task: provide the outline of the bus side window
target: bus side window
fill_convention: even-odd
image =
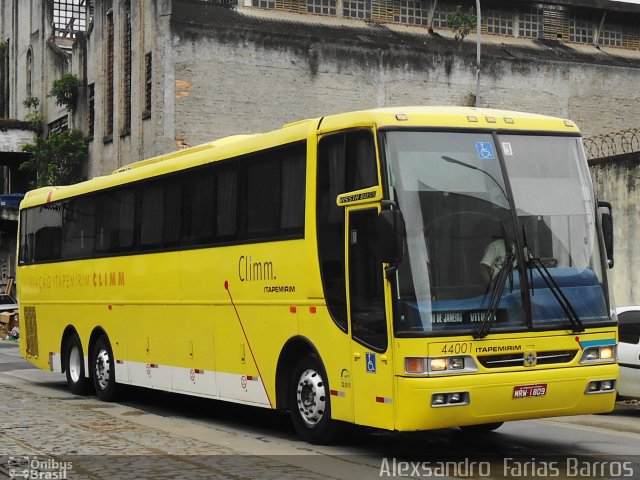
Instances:
[[[46,205],[33,210],[34,215],[34,227],[35,233],[34,240],[34,261],[58,260],[61,254],[62,232],[62,208],[60,204]]]
[[[94,240],[95,200],[93,196],[86,196],[67,201],[63,203],[63,210],[62,231],[63,235],[62,250],[62,259],[68,259],[89,258],[93,253]]]
[[[346,332],[347,328],[344,229],[344,208],[337,206],[336,199],[339,194],[372,186],[377,185],[377,166],[374,139],[372,130],[362,130],[344,132],[328,135],[320,139],[318,149],[316,213],[318,234],[318,245],[323,286],[329,311],[337,325]]]

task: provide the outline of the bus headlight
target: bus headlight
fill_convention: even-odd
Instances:
[[[615,361],[617,348],[616,345],[610,345],[606,346],[589,347],[584,350],[580,360],[580,364],[597,363],[606,363]]]
[[[478,368],[473,358],[469,356],[457,356],[455,357],[405,357],[405,373],[411,375],[419,375],[432,374],[430,375],[453,373],[463,373],[476,372]]]
[[[447,359],[443,358],[435,358],[430,360],[430,371],[445,371],[447,368]]]

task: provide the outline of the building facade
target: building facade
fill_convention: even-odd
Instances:
[[[22,120],[35,109],[24,106],[24,100],[37,96],[49,130],[72,127],[81,129],[91,140],[84,174],[87,178],[107,174],[128,163],[230,135],[267,131],[296,120],[363,108],[400,105],[479,105],[569,117],[578,123],[586,136],[618,131],[640,123],[640,5],[612,1],[558,0],[554,1],[482,0],[480,87],[477,92],[476,32],[458,41],[447,21],[460,5],[465,9],[475,7],[475,0],[360,0],[5,0],[0,3],[0,39],[3,43],[0,116]],[[64,73],[75,73],[81,81],[77,106],[69,113],[48,96],[53,81]],[[617,278],[614,270],[614,285],[636,280],[627,276]],[[631,301],[626,294],[619,301]]]

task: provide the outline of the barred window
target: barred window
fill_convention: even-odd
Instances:
[[[337,16],[337,0],[307,0],[307,12],[313,14],[324,15]]]
[[[274,0],[253,0],[252,4],[255,8],[256,7],[271,9],[275,9],[276,5],[276,1]]]
[[[514,32],[514,20],[512,12],[498,11],[487,11],[484,17],[486,24],[488,33],[492,34],[513,36]]]
[[[343,5],[343,17],[355,18],[363,20],[367,20],[371,19],[372,13],[372,5],[371,1],[366,1],[358,0],[352,1],[344,0]]]
[[[124,2],[124,22],[123,43],[122,47],[123,51],[123,105],[122,122],[123,122],[121,134],[126,135],[130,134],[131,128],[131,97],[132,65],[131,27],[131,18],[130,1]]]
[[[88,138],[92,140],[94,136],[95,124],[95,84],[93,83],[88,86]]]
[[[106,117],[105,126],[105,141],[111,140],[113,134],[114,118],[114,33],[115,29],[112,11],[107,16],[107,41],[106,66],[105,101],[106,99],[105,112]]]
[[[93,8],[87,0],[53,0],[53,22],[56,36],[65,37],[75,37],[76,32],[87,30],[88,10]]]
[[[145,89],[144,96],[145,102],[142,117],[144,119],[150,118],[151,114],[152,98],[152,53],[150,52],[145,54]]]
[[[33,52],[30,46],[27,52],[26,63],[26,94],[27,98],[32,97],[32,81],[33,59]]]
[[[448,18],[455,12],[456,6],[452,5],[439,3],[434,13],[433,20],[433,27],[440,28],[449,28],[449,25],[447,23]]]
[[[569,29],[570,33],[569,38],[571,42],[580,43],[593,43],[593,27],[592,23],[588,17],[580,16],[571,16],[569,20]]]
[[[413,25],[428,25],[428,5],[426,1],[416,0],[401,0],[400,5],[400,15],[395,20],[398,22]]]
[[[68,114],[61,117],[48,124],[48,131],[49,135],[53,133],[58,133],[68,131]]]
[[[539,38],[543,37],[544,31],[543,24],[544,26],[544,15],[542,9],[533,8],[520,15],[518,26],[518,34],[520,37],[533,38]]]
[[[609,46],[622,47],[622,31],[621,27],[617,26],[610,26],[608,27],[603,27],[600,33],[599,40],[599,44],[605,46]]]

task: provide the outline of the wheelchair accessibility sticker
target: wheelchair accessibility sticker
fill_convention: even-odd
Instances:
[[[376,373],[376,357],[375,353],[366,353],[366,369],[367,373]]]
[[[479,159],[486,160],[490,160],[495,159],[495,156],[493,148],[493,144],[490,142],[476,142],[475,144],[478,156]]]

